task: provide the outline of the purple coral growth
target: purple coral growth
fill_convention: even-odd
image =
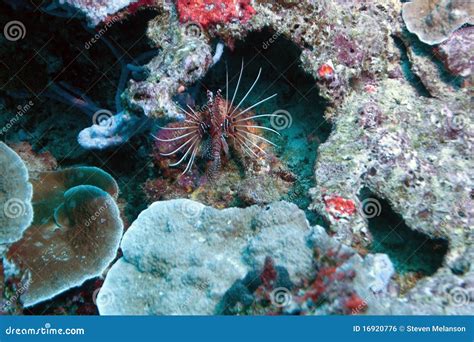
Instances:
[[[346,65],[350,67],[356,66],[362,62],[364,56],[363,52],[358,48],[357,41],[351,40],[345,36],[341,34],[335,37],[334,41],[334,45],[338,52],[338,57],[339,61]]]

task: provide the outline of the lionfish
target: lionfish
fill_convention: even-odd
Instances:
[[[252,109],[278,95],[276,93],[244,109],[239,108],[259,81],[262,69],[260,69],[256,78],[249,90],[236,106],[233,105],[241,82],[244,66],[243,61],[236,87],[232,99],[228,102],[229,88],[229,76],[226,68],[226,95],[224,99],[220,88],[215,94],[207,90],[207,104],[197,111],[187,104],[187,110],[178,106],[185,115],[185,121],[173,123],[165,127],[159,127],[165,131],[162,136],[154,136],[159,142],[160,151],[165,146],[166,152],[161,152],[160,156],[169,157],[182,152],[181,158],[176,162],[168,165],[172,167],[179,166],[187,160],[187,164],[182,174],[186,174],[192,167],[198,155],[209,162],[207,173],[212,179],[221,167],[223,153],[229,159],[231,149],[242,157],[246,154],[253,158],[259,158],[259,153],[268,154],[260,145],[265,142],[276,147],[276,144],[258,134],[259,130],[266,130],[281,135],[276,130],[256,124],[252,119],[279,116],[275,114],[255,114]]]

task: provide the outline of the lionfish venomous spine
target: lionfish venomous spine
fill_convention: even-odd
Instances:
[[[273,142],[258,134],[261,129],[280,135],[276,130],[258,124],[252,119],[279,116],[275,114],[255,114],[252,109],[278,95],[274,94],[244,109],[239,108],[252,91],[259,80],[262,70],[260,69],[254,82],[245,95],[237,105],[233,105],[239,89],[244,67],[243,61],[236,87],[232,99],[228,101],[229,79],[228,73],[226,69],[226,98],[222,96],[221,89],[215,93],[207,91],[207,105],[195,111],[189,104],[186,109],[179,107],[185,115],[185,120],[181,122],[176,122],[160,128],[168,133],[164,136],[154,136],[165,151],[160,152],[160,156],[170,157],[181,153],[181,158],[177,161],[168,165],[172,167],[182,165],[187,159],[187,164],[182,174],[189,172],[198,156],[208,161],[208,174],[212,177],[220,170],[223,153],[228,159],[230,148],[242,157],[246,154],[253,158],[258,158],[260,153],[267,154],[261,145],[266,143],[276,146]]]

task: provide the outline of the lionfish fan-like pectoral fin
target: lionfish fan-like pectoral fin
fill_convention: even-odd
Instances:
[[[156,140],[163,142],[170,142],[178,140],[189,136],[194,134],[198,133],[198,132],[197,128],[196,130],[180,136],[174,138],[168,139],[163,139],[156,137],[158,136],[152,135]]]
[[[268,155],[266,151],[264,150],[254,142],[250,139],[239,133],[237,133],[238,136],[249,143],[253,146],[260,150],[263,154]]]
[[[259,114],[261,115],[256,115],[248,117],[243,118],[235,121],[233,121],[233,123],[237,123],[246,121],[251,120],[256,118],[267,117],[279,117],[279,115],[275,114]]]
[[[187,157],[191,151],[195,146],[198,141],[199,140],[195,140],[187,150],[180,160],[178,162],[171,164],[168,165],[172,167],[180,165]]]
[[[190,122],[195,122],[193,123],[199,124],[200,120],[196,113],[195,112],[188,104],[188,107],[192,110],[193,114],[192,114],[180,106],[178,105],[176,106],[182,111],[189,117],[197,121],[190,120]]]
[[[235,125],[235,127],[242,128],[256,128],[270,131],[278,135],[282,135],[277,131],[275,130],[264,126],[254,125]]]
[[[176,153],[182,149],[184,147],[190,143],[198,137],[196,136],[188,140],[176,149],[174,151],[166,153],[160,153],[160,155],[165,156],[170,156]]]
[[[261,136],[247,131],[242,130],[238,133],[249,135],[256,138],[266,142],[275,147],[277,147],[277,145],[271,141]]]
[[[195,129],[200,127],[198,126],[191,126],[175,127],[165,127],[159,126],[157,127],[163,130],[182,130]]]
[[[241,147],[243,151],[248,152],[246,153],[250,155],[250,157],[254,156],[252,157],[258,158],[259,156],[254,152],[252,148],[247,145],[241,138],[237,137],[235,137],[236,141],[238,142]]]
[[[199,148],[199,144],[197,144],[194,148],[192,153],[185,170],[182,173],[182,175],[186,174],[187,172],[191,170],[193,164],[196,156],[197,151]]]

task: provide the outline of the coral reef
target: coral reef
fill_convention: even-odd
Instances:
[[[278,202],[263,208],[255,206],[244,209],[233,208],[218,210],[190,200],[172,200],[156,202],[143,212],[127,231],[121,245],[123,256],[111,269],[98,296],[98,305],[100,314],[212,314],[221,297],[236,279],[243,277],[252,269],[260,269],[263,265],[266,256],[271,256],[277,264],[286,268],[290,276],[295,282],[311,270],[312,251],[306,245],[308,236],[311,232],[303,212],[294,205],[286,202]]]
[[[49,151],[46,151],[41,153],[37,153],[33,151],[32,147],[29,143],[25,142],[20,142],[22,143],[11,144],[11,148],[16,152],[25,164],[29,174],[33,176],[40,172],[52,171],[57,168],[57,161]]]
[[[15,242],[21,238],[23,233],[29,226],[33,219],[33,210],[31,202],[32,198],[32,186],[29,180],[28,170],[20,157],[4,143],[0,141],[0,172],[1,176],[0,185],[1,189],[0,192],[2,196],[0,200],[0,243],[3,244]]]
[[[8,259],[23,271],[32,274],[28,290],[20,297],[25,306],[30,306],[50,298],[72,287],[80,285],[86,280],[100,275],[116,256],[123,228],[118,208],[114,200],[117,196],[118,190],[114,179],[98,168],[82,168],[40,173],[34,181],[34,195],[33,199],[35,216],[32,226],[26,231],[23,238],[11,246],[7,255]]]
[[[210,0],[178,0],[176,4],[176,8],[179,14],[179,18],[181,22],[192,22],[200,24],[204,28],[221,23],[223,24],[236,21],[244,22],[250,19],[255,13],[255,11],[252,7],[249,0],[226,0],[222,1]]]
[[[301,60],[308,72],[318,78],[318,71],[322,65],[335,65],[334,75],[329,79],[323,76],[318,83],[322,95],[335,102],[341,97],[350,80],[365,74],[367,79],[391,70],[390,63],[396,56],[390,34],[398,30],[397,14],[400,10],[400,4],[396,1],[387,0],[377,5],[371,3],[363,4],[348,2],[341,4],[334,2],[326,2],[308,5],[303,2],[289,5],[260,1],[251,6],[256,13],[245,21],[239,20],[210,26],[206,28],[196,24],[179,25],[176,10],[173,6],[164,6],[164,12],[151,23],[148,30],[148,35],[162,50],[162,54],[149,64],[150,76],[146,81],[132,82],[127,96],[131,99],[131,104],[135,105],[148,115],[157,117],[180,118],[183,114],[172,101],[172,97],[201,78],[208,69],[211,61],[209,38],[216,37],[223,40],[232,48],[237,40],[244,39],[250,32],[270,28],[275,31],[275,37],[264,43],[264,50],[280,36],[286,37],[303,49]],[[341,25],[334,26],[327,23],[341,21],[337,18],[345,18]],[[310,49],[324,44],[325,49]],[[204,4],[204,0],[195,3]]]
[[[131,81],[126,96],[132,108],[139,108],[148,116],[173,118],[184,118],[184,114],[173,101],[173,96],[180,91],[184,91],[185,87],[194,83],[204,76],[213,61],[211,50],[207,40],[200,30],[195,31],[193,27],[184,27],[179,25],[176,13],[169,9],[158,16],[149,24],[148,35],[155,45],[162,49],[159,55],[146,65],[150,76],[144,81]]]
[[[346,301],[340,298],[341,293],[348,293],[347,301],[356,292],[366,296],[369,291],[384,292],[393,273],[393,266],[386,255],[368,255],[364,259],[354,253],[349,247],[341,245],[327,235],[322,227],[310,227],[303,212],[288,202],[276,202],[264,208],[254,206],[244,209],[233,208],[218,210],[187,200],[174,200],[155,203],[140,215],[125,235],[121,245],[124,255],[110,270],[99,293],[97,302],[101,314],[197,314],[228,313],[232,306],[252,298],[252,294],[262,285],[268,292],[283,285],[288,292],[294,284],[303,284],[313,276],[313,249],[317,249],[322,256],[329,255],[337,259],[341,254],[340,271],[352,274],[353,282],[338,282],[332,277],[332,285],[323,291],[326,299],[335,308],[320,308],[320,312],[337,313],[341,305],[346,305]],[[319,275],[323,274],[324,267],[332,267],[318,260],[316,268]],[[249,311],[246,313],[262,313],[262,311]],[[161,291],[151,291],[157,287]],[[235,282],[239,277],[244,280]],[[387,302],[381,298],[380,303]],[[254,303],[253,299],[247,304]]]
[[[471,1],[457,0],[414,0],[403,4],[402,15],[408,30],[417,35],[420,40],[427,44],[432,45],[441,43],[448,39],[455,30],[467,23],[474,24],[474,5]]]
[[[467,27],[459,30],[449,37],[449,39],[439,45],[437,50],[446,67],[452,74],[467,77],[471,76],[473,73],[474,57],[472,52],[474,48],[474,27]]]
[[[365,184],[377,195],[388,200],[395,210],[400,213],[411,228],[433,237],[442,237],[450,241],[449,263],[461,256],[466,245],[468,203],[470,195],[467,167],[471,124],[468,98],[462,96],[451,98],[451,102],[442,102],[436,99],[420,99],[412,89],[402,86],[399,81],[388,79],[380,84],[376,93],[370,96],[354,93],[350,96],[339,110],[341,114],[336,123],[335,130],[327,142],[320,147],[315,176],[319,186],[313,190],[313,208],[321,212],[327,212],[325,200],[327,195],[343,193],[356,203],[360,203],[357,194]],[[365,222],[367,215],[362,204],[358,204],[359,211],[345,220],[335,220],[327,215],[333,224],[331,228],[343,236],[345,241],[370,239]],[[381,124],[371,127],[361,126],[363,116],[375,114],[383,118]],[[334,172],[341,173],[346,182],[340,182]],[[394,125],[405,128],[397,131],[390,129]],[[444,199],[441,203],[437,200],[441,192]],[[452,196],[449,201],[446,196]]]
[[[25,303],[25,313],[96,314],[106,314],[392,314],[473,314],[474,258],[472,219],[472,123],[473,3],[460,0],[298,1],[241,0],[111,1],[67,0],[42,2],[36,10],[29,1],[0,1],[0,20],[21,22],[26,30],[20,40],[5,33],[0,38],[0,136],[11,148],[1,142],[3,208],[12,196],[25,206],[26,214],[13,219],[0,209],[2,254],[2,313],[20,313]],[[108,269],[116,257],[126,221],[134,221],[121,242],[123,255]],[[238,133],[234,119],[241,115],[245,127]]]
[[[315,226],[312,231],[307,243],[314,249],[314,268],[310,276],[295,284],[288,279],[285,268],[278,266],[268,259],[261,271],[248,273],[244,279],[236,281],[224,296],[219,306],[222,313],[231,314],[291,314],[295,315],[348,314],[374,313],[382,312],[388,308],[391,298],[396,292],[394,285],[390,285],[392,291],[387,291],[395,270],[386,254],[369,254],[363,258],[350,248],[329,237],[322,227]]]
[[[68,10],[63,8],[69,6],[77,10],[69,10],[68,12],[73,14],[71,15],[76,15],[78,11],[82,12],[87,18],[91,26],[95,26],[106,19],[109,16],[136,2],[135,0],[114,0],[116,1],[98,0],[93,1],[85,0],[59,0],[59,4],[54,4],[54,2],[46,9],[50,11],[59,9]]]

